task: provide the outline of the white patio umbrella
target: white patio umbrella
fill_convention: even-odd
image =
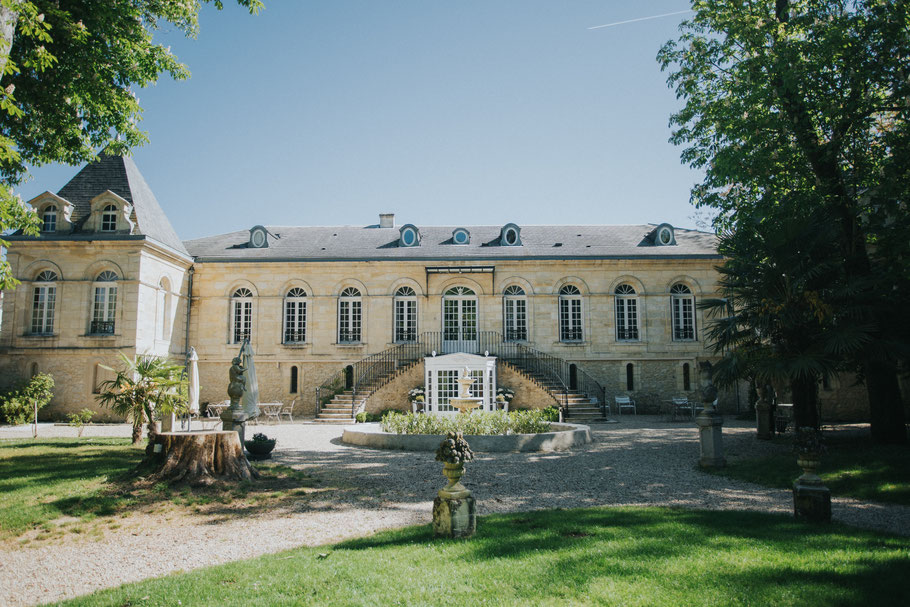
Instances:
[[[192,415],[198,414],[200,409],[199,404],[199,396],[200,388],[199,383],[198,360],[198,356],[194,348],[191,346],[188,361],[188,412]]]
[[[241,401],[241,407],[251,418],[259,416],[260,412],[258,407],[259,401],[259,391],[253,358],[254,354],[253,350],[248,340],[245,340],[242,345],[240,353],[241,363],[245,370],[244,374],[245,380],[245,389]]]

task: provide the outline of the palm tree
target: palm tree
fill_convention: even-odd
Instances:
[[[155,414],[184,413],[187,407],[186,396],[187,381],[183,375],[184,366],[175,364],[166,358],[153,356],[139,356],[131,359],[120,353],[123,365],[119,370],[104,367],[116,373],[116,377],[101,384],[101,393],[96,397],[102,406],[109,407],[116,413],[129,419],[133,425],[132,439],[135,446],[141,439],[142,423],[148,423],[149,445],[156,433]]]
[[[866,336],[851,319],[851,295],[843,280],[840,258],[826,221],[816,215],[779,221],[765,217],[756,222],[753,229],[720,234],[719,249],[727,258],[719,269],[721,298],[703,301],[700,305],[712,320],[707,329],[708,340],[723,358],[714,368],[715,381],[720,385],[731,385],[741,378],[775,385],[789,385],[793,401],[796,427],[818,427],[818,384],[821,379],[836,373],[842,368],[845,355],[862,347]]]

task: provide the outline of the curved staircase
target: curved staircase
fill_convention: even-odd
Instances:
[[[504,341],[498,332],[479,332],[473,354],[487,353],[547,391],[561,409],[566,421],[582,423],[604,419],[607,412],[604,389],[586,373],[571,363],[522,344]],[[416,341],[394,346],[384,351],[365,358],[341,370],[316,389],[316,422],[327,424],[351,424],[373,394],[400,374],[433,352],[447,353],[441,332],[428,332],[420,335]]]

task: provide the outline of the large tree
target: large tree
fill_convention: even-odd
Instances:
[[[692,203],[717,210],[716,226],[734,238],[750,239],[749,231],[768,231],[763,222],[779,223],[818,212],[826,219],[838,248],[818,263],[838,263],[839,271],[827,291],[853,294],[850,305],[837,308],[827,321],[831,326],[850,328],[860,346],[840,354],[867,384],[874,438],[880,442],[907,442],[897,374],[899,363],[906,357],[907,323],[900,319],[910,293],[910,264],[908,260],[910,169],[910,22],[907,2],[888,0],[694,0],[694,16],[682,24],[680,39],[668,42],[657,56],[664,69],[672,70],[668,81],[686,105],[670,119],[676,129],[671,141],[684,146],[682,160],[704,171],[704,181],[692,190]]]
[[[153,35],[161,23],[168,22],[191,38],[198,32],[199,0],[0,0],[0,233],[21,229],[30,234],[37,233],[37,219],[14,194],[14,187],[28,177],[28,167],[54,162],[77,164],[93,160],[97,149],[107,148],[114,153],[122,153],[146,141],[147,135],[139,127],[142,110],[135,95],[135,88],[149,86],[164,72],[178,80],[188,78],[189,72],[167,48],[154,42]],[[15,284],[4,261],[0,258],[0,288],[9,288]],[[236,0],[254,14],[263,6],[261,0]],[[222,0],[200,0],[212,4],[221,10]]]

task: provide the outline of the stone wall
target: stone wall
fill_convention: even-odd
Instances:
[[[540,409],[557,404],[553,397],[543,388],[523,373],[501,363],[497,368],[497,379],[498,387],[506,387],[512,389],[516,395],[510,404],[510,410],[519,409]]]
[[[412,411],[408,391],[424,384],[424,366],[422,361],[411,366],[373,394],[366,404],[366,412],[373,414],[378,414],[387,409],[393,409],[405,412]]]

